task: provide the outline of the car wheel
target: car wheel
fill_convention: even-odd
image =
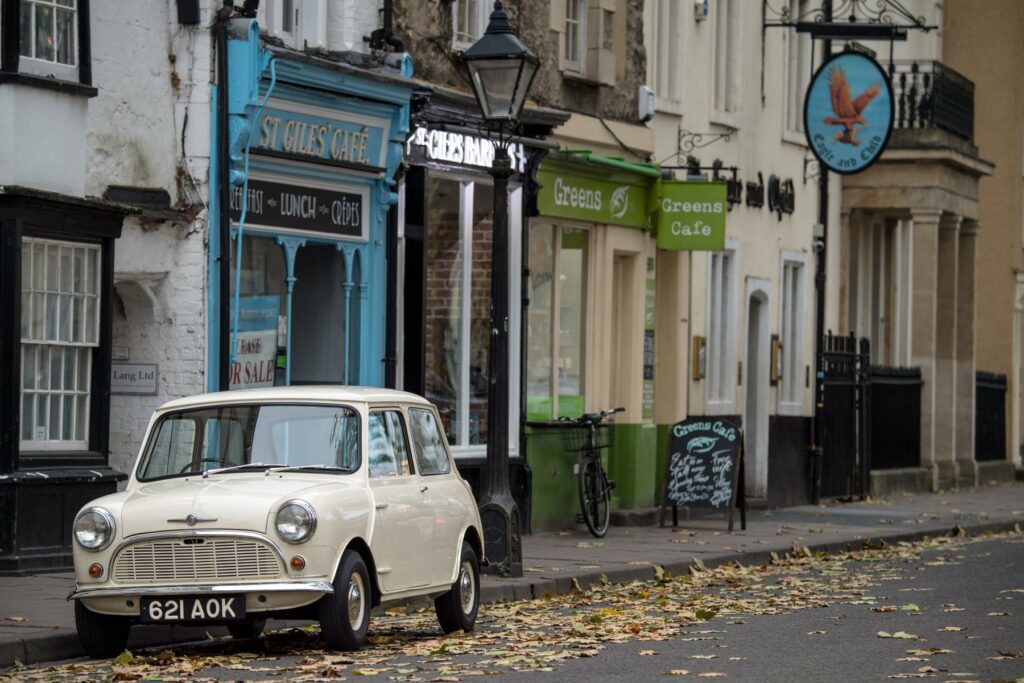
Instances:
[[[233,638],[238,639],[251,639],[259,637],[263,632],[267,620],[264,618],[248,618],[242,621],[238,621],[230,622],[226,624],[227,629]]]
[[[349,549],[343,556],[333,583],[334,592],[322,598],[320,604],[320,622],[323,639],[329,648],[343,650],[356,650],[365,643],[369,624],[372,595],[368,572],[365,563],[359,553]]]
[[[88,655],[93,658],[109,658],[117,655],[124,651],[130,631],[130,618],[97,613],[90,610],[80,601],[75,601],[75,619],[77,632],[81,645]]]
[[[449,591],[435,599],[435,607],[439,623],[446,634],[459,630],[469,633],[473,630],[479,608],[480,594],[479,567],[478,559],[474,550],[468,543],[463,542],[457,577]]]

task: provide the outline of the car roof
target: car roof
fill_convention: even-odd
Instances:
[[[158,409],[162,411],[223,404],[284,402],[295,403],[306,401],[317,402],[400,403],[417,404],[427,406],[431,405],[427,400],[416,394],[387,388],[334,385],[301,385],[299,386],[281,386],[245,389],[203,394],[175,399],[164,404]]]

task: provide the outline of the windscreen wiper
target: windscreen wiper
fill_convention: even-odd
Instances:
[[[242,471],[251,469],[255,470],[266,469],[281,467],[287,467],[278,463],[258,463],[249,463],[233,466],[206,470],[203,474],[204,478],[210,474],[216,474],[233,471]]]
[[[273,471],[278,472],[290,470],[295,471],[312,470],[345,473],[352,473],[356,471],[349,467],[343,466],[335,466],[319,464],[307,465],[275,466]]]

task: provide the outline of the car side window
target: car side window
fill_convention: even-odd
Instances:
[[[420,474],[425,475],[446,474],[451,470],[447,452],[436,420],[432,412],[426,409],[410,408],[408,412],[410,424],[410,430],[416,464]]]
[[[368,428],[369,443],[368,452],[369,474],[371,478],[402,476],[410,474],[411,470],[404,428],[400,414],[395,410],[387,411],[372,411],[369,416]]]

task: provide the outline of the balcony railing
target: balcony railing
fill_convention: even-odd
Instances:
[[[892,81],[896,103],[895,129],[941,129],[969,142],[973,142],[974,112],[974,83],[964,76],[937,61],[897,61],[889,63],[889,74]]]

